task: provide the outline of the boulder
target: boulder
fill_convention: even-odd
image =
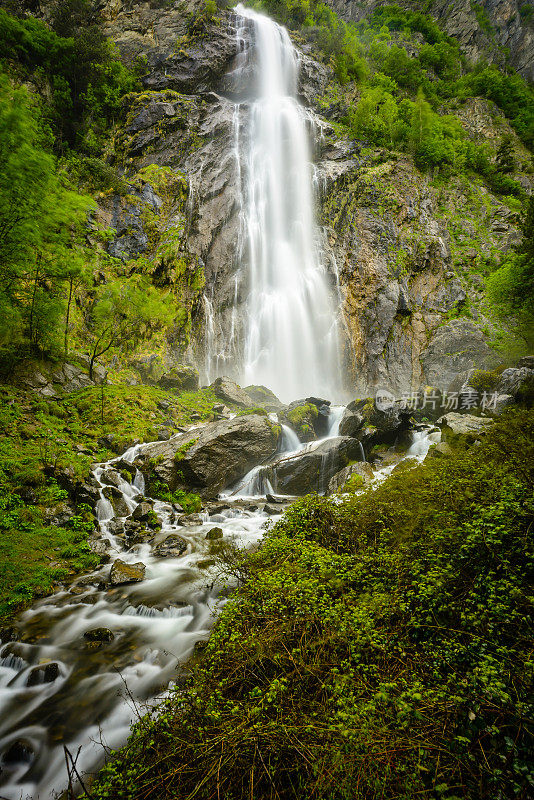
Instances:
[[[128,564],[119,559],[117,559],[113,564],[110,571],[110,583],[113,585],[119,585],[143,581],[146,568],[145,564],[141,562],[137,562],[133,564]]]
[[[211,541],[221,539],[223,536],[223,530],[219,527],[214,527],[207,532],[205,538]]]
[[[103,627],[88,630],[84,634],[84,638],[89,641],[105,642],[109,642],[113,640],[114,636],[113,632],[110,629]]]
[[[328,487],[327,494],[332,494],[341,491],[351,476],[356,475],[362,477],[362,489],[371,482],[374,476],[373,468],[367,462],[359,462],[357,463],[348,465],[338,472],[333,475],[329,482]]]
[[[178,535],[173,533],[166,537],[164,541],[157,545],[154,549],[154,555],[161,557],[180,557],[187,549],[187,543],[183,538]]]
[[[310,402],[307,400],[299,400],[291,403],[286,411],[283,415],[283,421],[289,425],[297,434],[300,441],[305,443],[310,442],[316,439],[317,435],[319,412],[319,408],[316,403]]]
[[[177,524],[184,526],[197,526],[203,524],[203,517],[198,513],[191,513],[182,515],[177,518]]]
[[[448,442],[456,440],[463,440],[467,442],[472,442],[476,440],[487,432],[488,428],[492,423],[492,418],[477,417],[469,414],[461,414],[454,411],[443,416],[438,420],[438,424],[442,429],[442,436],[444,441]]]
[[[451,447],[447,442],[443,441],[438,443],[430,448],[428,455],[432,458],[445,458],[450,456],[453,452]]]
[[[264,408],[269,412],[276,412],[284,408],[284,404],[279,400],[273,392],[266,387],[261,385],[246,386],[244,390],[252,401],[254,406],[259,406]]]
[[[496,387],[497,394],[502,395],[510,395],[514,397],[520,393],[528,384],[534,386],[534,369],[527,366],[510,368],[506,369],[501,373],[500,378]]]
[[[216,396],[225,402],[242,407],[253,407],[254,403],[251,397],[237,384],[226,377],[219,377],[210,386]]]
[[[200,429],[174,438],[166,442],[153,443],[145,447],[136,462],[149,478],[153,475],[168,484],[172,492],[179,487],[191,488],[200,493],[213,495],[242,477],[254,466],[269,458],[276,451],[277,439],[277,430],[266,416],[250,414],[232,419],[209,423]]]
[[[326,492],[332,477],[347,465],[349,461],[360,457],[360,450],[358,441],[348,437],[336,437],[320,443],[316,446],[293,455],[279,460],[272,467],[275,481],[276,491],[285,494],[302,495],[313,491]]]
[[[392,444],[410,428],[411,410],[400,400],[391,399],[385,402],[380,394],[380,400],[370,398],[365,400],[355,400],[348,404],[341,420],[339,430],[340,435],[353,437],[366,444]]]
[[[120,475],[116,471],[111,469],[107,469],[102,472],[100,476],[100,482],[104,485],[110,485],[114,486],[118,488],[121,480]]]
[[[350,410],[346,408],[341,419],[339,426],[339,435],[346,436],[356,437],[359,432],[364,425],[365,421],[364,416],[360,413]]]
[[[132,513],[131,518],[136,521],[141,522],[153,528],[161,527],[161,523],[158,518],[153,509],[153,507],[150,503],[143,501],[138,504]]]
[[[130,511],[120,490],[114,486],[105,486],[102,491],[104,496],[112,505],[115,515],[119,517],[125,517],[130,515]]]
[[[164,373],[159,379],[157,383],[163,388],[170,389],[177,389],[181,391],[196,391],[199,387],[199,372],[193,367],[185,365],[180,365]]]

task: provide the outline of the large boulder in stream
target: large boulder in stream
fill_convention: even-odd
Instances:
[[[266,417],[258,414],[251,414],[211,423],[190,432],[163,442],[154,443],[144,448],[136,463],[149,481],[154,477],[166,483],[172,491],[181,486],[206,495],[215,495],[244,475],[253,467],[271,457],[276,449],[279,428]]]
[[[333,476],[348,465],[350,461],[360,459],[360,449],[358,441],[349,437],[335,437],[319,443],[309,449],[281,459],[272,467],[276,477],[276,491],[282,494],[301,495],[315,491],[322,492],[326,491]]]
[[[143,562],[127,563],[119,559],[116,559],[111,567],[110,574],[110,583],[113,585],[120,585],[142,581],[144,578],[146,567]]]

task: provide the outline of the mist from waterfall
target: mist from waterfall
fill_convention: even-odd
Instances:
[[[248,280],[248,294],[245,304],[245,334],[242,384],[264,384],[286,402],[312,394],[333,397],[340,396],[339,345],[334,290],[321,258],[320,236],[314,213],[313,179],[309,135],[314,119],[296,99],[299,69],[298,55],[285,28],[269,18],[239,4],[236,11],[253,35],[252,55],[258,77],[254,97],[250,104],[247,136],[239,138],[236,143],[238,160],[241,165],[241,230],[240,255]]]

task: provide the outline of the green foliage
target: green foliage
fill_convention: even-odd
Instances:
[[[513,141],[512,137],[507,133],[502,139],[497,151],[496,158],[496,167],[498,172],[505,174],[513,173],[515,169],[515,163]]]
[[[251,3],[254,7],[264,11],[291,28],[298,29],[305,38],[314,43],[331,63],[341,84],[345,84],[350,80],[361,80],[367,75],[367,66],[362,54],[361,46],[354,26],[346,23],[321,0],[258,0]]]
[[[15,344],[25,337],[36,348],[50,348],[59,329],[64,313],[68,282],[82,272],[86,255],[84,245],[86,216],[93,203],[89,198],[71,191],[58,171],[52,156],[43,149],[43,137],[38,118],[26,88],[13,89],[7,78],[0,74],[0,260],[3,266],[0,281],[0,305],[2,321],[0,325],[0,345],[7,342]]]
[[[451,85],[448,89],[449,96],[459,97],[482,96],[496,103],[507,116],[518,135],[530,149],[534,149],[534,91],[517,73],[507,74],[502,72],[494,65],[486,65],[481,63],[470,72]]]
[[[153,497],[167,502],[180,504],[186,514],[197,513],[201,511],[202,507],[202,501],[200,496],[195,493],[189,492],[179,489],[172,493],[166,483],[157,480],[150,483],[150,492]]]
[[[87,508],[80,507],[78,514],[72,517],[66,527],[49,526],[43,516],[44,508],[49,514],[52,508],[60,506],[67,494],[54,483],[43,486],[37,495],[35,504],[26,504],[18,494],[12,491],[8,479],[4,476],[0,482],[2,490],[0,498],[0,619],[13,612],[33,599],[51,590],[56,582],[80,571],[94,569],[99,563],[99,558],[90,552],[85,537],[94,529],[94,520]]]
[[[534,343],[534,197],[532,196],[526,201],[521,228],[523,239],[488,278],[487,285],[489,296],[505,316],[511,314],[515,315],[518,323],[518,331],[530,349]]]
[[[30,77],[43,96],[44,114],[54,133],[57,149],[62,150],[66,145],[97,155],[105,131],[117,116],[122,96],[136,87],[136,79],[117,58],[111,44],[92,20],[91,5],[83,0],[60,0],[55,7],[54,20],[57,32],[50,28],[42,21],[30,16],[19,19],[0,9],[0,62],[19,72],[23,78]]]
[[[89,372],[91,379],[94,362],[103,355],[120,346],[123,352],[130,350],[162,327],[171,324],[175,312],[173,303],[168,293],[162,292],[152,285],[147,275],[135,274],[127,278],[120,278],[103,285],[96,291],[91,317],[87,324],[91,349],[90,368]]]
[[[496,422],[482,444],[391,477],[378,488],[340,503],[312,495],[293,504],[256,552],[231,559],[228,570],[247,579],[223,609],[210,640],[190,666],[190,682],[135,727],[128,746],[106,766],[90,792],[94,800],[132,800],[182,796],[206,800],[219,794],[230,800],[310,798],[349,800],[432,798],[527,798],[534,785],[531,755],[533,662],[530,578],[534,567],[532,542],[534,462],[534,413],[522,412]]]

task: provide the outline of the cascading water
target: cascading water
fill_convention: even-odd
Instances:
[[[255,97],[248,108],[248,136],[239,138],[240,124],[236,123],[236,158],[242,166],[241,231],[241,256],[248,274],[249,287],[246,309],[243,384],[265,384],[284,401],[319,393],[331,397],[340,395],[340,373],[337,319],[332,286],[320,257],[320,239],[314,216],[313,179],[308,131],[313,125],[313,118],[296,100],[299,66],[299,58],[286,30],[269,18],[238,4],[236,11],[252,31],[258,79]],[[244,35],[241,28],[238,33],[240,43]]]

